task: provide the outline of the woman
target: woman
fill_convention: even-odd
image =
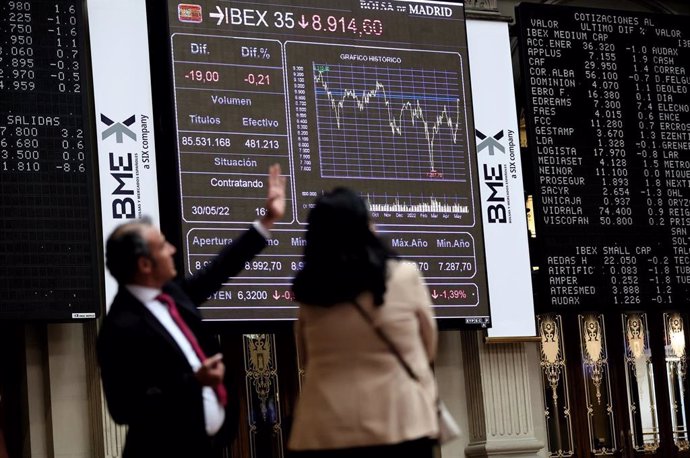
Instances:
[[[294,279],[293,290],[300,307],[296,332],[300,359],[305,369],[305,380],[297,407],[288,446],[294,457],[365,457],[400,456],[431,457],[438,432],[438,422],[435,404],[436,386],[430,366],[436,351],[437,333],[428,292],[414,264],[397,260],[372,231],[366,206],[362,199],[350,189],[339,188],[318,198],[309,215],[303,268]],[[419,380],[414,380],[373,326],[377,325],[392,343]],[[367,317],[356,308],[359,303]]]

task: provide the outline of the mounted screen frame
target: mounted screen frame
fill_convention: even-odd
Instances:
[[[537,238],[540,270],[537,279],[540,311],[628,309],[651,311],[687,305],[690,299],[690,245],[690,162],[684,159],[690,149],[690,98],[687,87],[690,73],[690,31],[688,17],[637,12],[523,3],[516,8],[526,111],[527,135],[533,160]]]
[[[96,318],[102,310],[102,273],[101,236],[97,172],[98,162],[95,135],[89,37],[86,25],[86,2],[81,0],[45,2],[24,0],[7,2],[3,7],[4,21],[0,27],[2,54],[0,87],[0,141],[2,148],[0,210],[0,296],[0,319],[67,321]]]
[[[427,281],[440,324],[451,327],[488,327],[490,319],[466,40],[462,3],[399,1],[377,3],[353,2],[349,10],[313,1],[236,8],[204,1],[192,4],[169,1],[167,6],[148,3],[155,107],[159,110],[157,129],[161,225],[168,238],[178,242],[180,271],[190,276],[228,240],[235,239],[260,213],[264,198],[263,184],[269,163],[278,161],[288,178],[289,214],[273,228],[268,248],[201,308],[205,320],[227,323],[274,323],[296,319],[296,306],[289,286],[299,266],[306,228],[305,217],[316,195],[339,184],[357,188],[369,203],[378,232],[403,257],[416,261]],[[383,103],[366,113],[372,103],[400,101],[407,93],[417,91],[417,114],[429,109],[433,114],[412,128],[414,102],[398,108],[400,115],[383,118]],[[367,123],[372,123],[381,153],[364,164],[348,152],[364,152],[364,145],[354,134]],[[330,103],[342,95],[343,108],[360,101],[366,118],[358,118],[354,109],[346,120]],[[386,87],[401,87],[391,99],[381,99]],[[407,147],[406,168],[392,162]],[[424,127],[441,133],[424,142]],[[433,151],[438,167],[426,162]],[[339,130],[341,121],[349,123],[345,133]],[[369,76],[376,78],[373,86],[364,84]],[[416,140],[425,147],[409,148]],[[233,195],[235,185],[243,190]],[[348,149],[333,147],[345,143]]]

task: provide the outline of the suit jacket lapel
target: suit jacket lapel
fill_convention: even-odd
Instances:
[[[185,355],[175,340],[155,316],[149,311],[145,305],[141,302],[127,290],[123,288],[119,293],[123,295],[123,302],[131,312],[139,316],[144,324],[150,328],[154,333],[168,343],[183,360],[188,363]]]

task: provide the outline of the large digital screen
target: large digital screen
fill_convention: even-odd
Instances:
[[[636,12],[523,4],[517,8],[522,69],[526,99],[529,145],[535,172],[537,238],[540,252],[540,301],[541,309],[630,308],[651,310],[687,306],[690,302],[690,59],[690,17],[646,14]]]
[[[82,0],[10,0],[0,3],[0,295],[0,319],[36,319],[67,320],[97,317],[101,303],[98,217],[95,207],[98,196],[94,191],[94,151],[92,147],[92,123],[89,113],[88,56]]]
[[[307,214],[317,196],[337,186],[351,186],[367,201],[379,233],[400,256],[416,262],[425,277],[439,318],[458,319],[469,325],[485,326],[490,324],[476,168],[464,12],[462,3],[403,1],[280,1],[251,3],[211,1],[188,3],[168,0],[169,47],[177,153],[176,189],[180,199],[179,213],[185,274],[194,274],[226,243],[237,238],[252,221],[261,217],[266,193],[265,184],[268,164],[279,163],[289,179],[289,208],[285,219],[274,228],[268,248],[203,306],[206,320],[268,320],[295,319],[296,308],[289,285],[301,265]]]

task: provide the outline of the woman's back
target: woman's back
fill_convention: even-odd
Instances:
[[[360,295],[358,301],[373,320],[392,341],[420,380],[416,381],[410,377],[392,352],[351,302],[345,302],[325,307],[317,305],[300,305],[300,317],[297,330],[298,345],[305,368],[305,381],[298,405],[289,444],[291,450],[311,450],[392,444],[423,437],[435,437],[438,430],[435,403],[436,398],[435,383],[429,365],[435,354],[436,344],[436,330],[428,292],[414,263],[389,260],[387,264],[388,276],[383,306],[375,306],[372,294],[367,292]]]

